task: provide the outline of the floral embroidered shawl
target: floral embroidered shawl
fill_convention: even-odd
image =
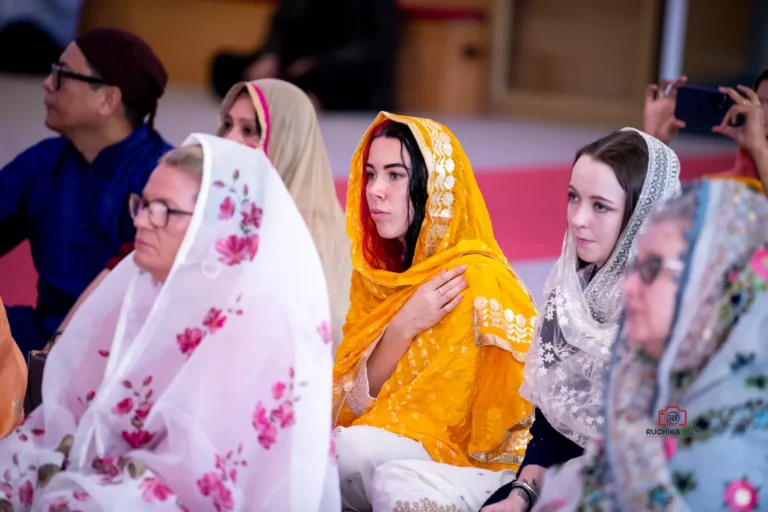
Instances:
[[[207,135],[193,135],[185,143],[202,145],[205,163],[200,193],[188,231],[166,282],[160,285],[135,265],[132,256],[123,260],[84,304],[48,356],[43,383],[43,402],[17,430],[0,443],[0,508],[12,506],[14,510],[181,510],[194,511],[263,510],[310,511],[339,509],[338,478],[330,452],[331,372],[329,309],[323,271],[310,235],[286,188],[262,151]]]
[[[690,201],[694,213],[673,327],[664,353],[658,363],[638,355],[620,334],[611,371],[603,440],[593,443],[584,456],[546,474],[538,511],[604,510],[695,511],[720,509],[744,512],[760,510],[766,505],[763,490],[768,488],[768,353],[768,199],[739,182],[728,180],[704,180],[675,201]],[[667,419],[673,407],[679,416]]]
[[[508,263],[494,238],[490,218],[469,161],[457,139],[447,128],[431,120],[381,113],[365,134],[352,159],[347,204],[347,232],[352,242],[353,271],[350,308],[334,371],[335,424],[340,426],[365,425],[381,428],[420,441],[435,461],[460,466],[476,466],[499,470],[518,467],[530,436],[528,429],[532,421],[532,405],[519,397],[523,363],[532,339],[538,313],[531,296]],[[417,242],[412,267],[399,274],[371,266],[363,255],[363,224],[374,221],[361,218],[361,195],[363,191],[364,152],[375,128],[389,119],[409,126],[425,160],[428,173],[426,216]],[[465,275],[469,286],[460,305],[432,328],[418,335],[372,404],[358,417],[350,409],[346,400],[371,352],[395,314],[420,286],[445,269],[467,264]]]

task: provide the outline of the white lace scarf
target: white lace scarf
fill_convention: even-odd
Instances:
[[[674,152],[660,141],[642,132],[636,130],[648,144],[649,164],[644,185],[634,211],[619,239],[610,258],[588,283],[586,278],[592,267],[580,271],[574,238],[569,228],[566,233],[561,255],[545,283],[543,317],[539,325],[524,371],[525,380],[521,389],[521,395],[535,404],[557,431],[584,448],[597,433],[599,425],[603,423],[602,406],[604,384],[622,308],[620,288],[625,269],[633,253],[635,242],[655,204],[680,193],[679,162]]]

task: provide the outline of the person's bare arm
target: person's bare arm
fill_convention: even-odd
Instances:
[[[369,393],[371,397],[376,397],[384,383],[387,381],[394,371],[399,361],[407,351],[413,339],[409,334],[404,333],[400,327],[396,325],[396,321],[394,320],[387,329],[368,360],[367,365],[367,372],[369,387]]]
[[[514,488],[506,499],[493,505],[488,506],[483,508],[481,512],[526,512],[532,508],[534,504],[530,502],[529,495],[525,490],[518,488]],[[541,481],[546,469],[537,465],[527,465],[522,470],[517,480],[525,483],[533,489],[537,493],[541,493]]]

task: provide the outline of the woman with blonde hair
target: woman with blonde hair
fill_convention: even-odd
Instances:
[[[301,89],[285,81],[274,79],[264,79],[251,82],[241,82],[232,87],[221,104],[219,119],[218,136],[263,149],[285,183],[309,228],[320,256],[327,281],[331,303],[334,349],[340,343],[342,326],[348,310],[351,267],[349,252],[349,240],[344,230],[344,213],[338,201],[328,156],[322,137],[316,113],[310,100]]]

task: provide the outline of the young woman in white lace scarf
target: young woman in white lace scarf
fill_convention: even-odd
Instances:
[[[328,297],[322,267],[310,234],[287,189],[262,151],[211,136],[194,135],[181,147],[167,154],[152,174],[141,196],[131,196],[130,206],[137,232],[135,253],[123,260],[77,311],[68,328],[49,353],[43,379],[43,403],[11,435],[0,442],[0,510],[79,511],[298,511],[340,510],[338,474],[330,443],[332,355]]]
[[[577,152],[568,191],[568,225],[562,252],[545,285],[544,296],[546,302],[533,344],[528,354],[521,395],[535,404],[535,414],[525,458],[520,467],[517,480],[498,490],[486,503],[485,512],[529,511],[537,498],[545,469],[581,455],[588,441],[594,438],[602,421],[601,410],[605,375],[618,329],[621,307],[620,289],[622,277],[638,236],[655,204],[680,192],[679,161],[671,149],[656,139],[636,130],[624,129],[592,143]]]
[[[652,214],[623,287],[627,311],[613,355],[604,406],[605,420],[598,439],[590,443],[584,456],[547,471],[537,512],[612,511],[649,511],[680,512],[722,510],[745,512],[767,510],[764,490],[768,484],[768,334],[768,200],[756,190],[732,180],[702,180]]]

